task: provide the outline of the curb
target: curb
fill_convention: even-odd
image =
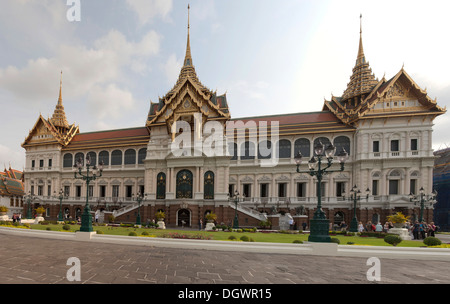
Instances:
[[[395,259],[406,259],[450,261],[450,249],[444,248],[421,248],[399,247],[375,246],[341,245],[334,243],[315,243],[309,242],[305,244],[281,243],[243,242],[204,240],[180,239],[158,238],[96,234],[95,232],[75,232],[77,233],[39,230],[34,230],[4,227],[0,227],[0,234],[5,234],[26,237],[34,237],[67,241],[79,241],[104,243],[121,245],[159,247],[171,248],[222,251],[245,252],[299,255],[309,255],[343,257],[373,257]]]

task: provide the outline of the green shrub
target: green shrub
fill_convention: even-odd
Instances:
[[[331,242],[334,243],[340,244],[340,240],[337,238],[331,238]]]
[[[137,233],[134,231],[130,231],[132,232],[129,232],[128,236],[137,236]]]
[[[52,230],[51,227],[46,227],[47,232],[48,231]]]
[[[150,234],[146,231],[144,231],[143,230],[142,235],[148,235]]]
[[[244,235],[242,236],[241,236],[240,240],[246,242],[250,241],[249,240],[248,236]]]
[[[303,241],[299,240],[294,240],[293,243],[303,244]]]
[[[394,246],[395,246],[402,242],[402,240],[399,235],[386,235],[384,238],[384,240],[385,242]]]
[[[234,235],[230,235],[228,238],[228,240],[236,240],[236,237]]]
[[[439,238],[433,237],[426,237],[423,241],[424,244],[428,246],[438,246],[442,244],[441,240],[437,239]]]
[[[64,225],[63,225],[62,229],[68,231],[71,229],[70,225],[66,224]]]
[[[99,234],[104,234],[104,232],[100,230],[97,230],[96,233]]]

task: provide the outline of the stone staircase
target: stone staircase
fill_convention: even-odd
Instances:
[[[130,204],[118,210],[114,210],[112,213],[113,216],[116,217],[120,216],[133,210],[138,208],[139,207],[139,203],[137,201],[136,203]]]
[[[267,219],[267,215],[251,208],[244,206],[238,203],[237,206],[237,210],[245,214],[261,221],[266,221]],[[229,203],[229,207],[233,208],[231,209],[236,209],[236,205],[235,203],[230,201]]]

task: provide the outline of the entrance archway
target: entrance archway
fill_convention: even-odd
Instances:
[[[182,227],[190,227],[191,225],[191,214],[190,210],[186,209],[179,209],[177,213],[177,226]]]

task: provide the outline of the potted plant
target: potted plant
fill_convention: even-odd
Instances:
[[[159,221],[163,221],[165,218],[165,213],[162,211],[158,211],[155,216],[156,216],[158,222]]]
[[[410,219],[404,215],[400,212],[395,213],[397,214],[391,215],[387,217],[388,221],[392,222],[395,228],[402,228],[405,223]]]
[[[7,213],[9,209],[5,206],[0,206],[0,216],[3,216],[7,214],[5,213]]]
[[[207,221],[208,223],[212,223],[217,219],[217,215],[214,213],[208,213],[206,216]]]
[[[38,217],[42,217],[42,214],[46,211],[44,207],[41,206],[36,209],[35,210]]]
[[[164,221],[165,217],[165,213],[161,210],[157,212],[155,216],[157,219],[157,224],[159,229],[166,229]]]

